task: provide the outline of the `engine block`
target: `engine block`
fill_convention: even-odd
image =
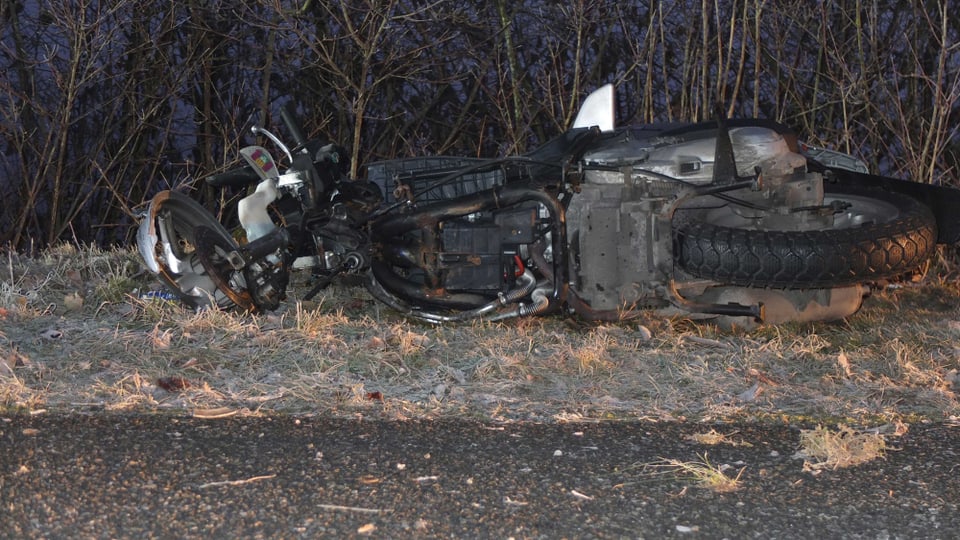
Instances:
[[[607,310],[635,306],[650,306],[655,304],[656,292],[654,286],[664,281],[672,271],[672,253],[669,223],[662,223],[661,211],[669,199],[656,191],[643,177],[631,175],[630,181],[618,184],[590,182],[589,174],[588,181],[581,186],[581,191],[572,201],[567,213],[567,222],[571,267],[570,275],[577,293],[595,309]]]

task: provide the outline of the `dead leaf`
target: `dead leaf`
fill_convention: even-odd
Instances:
[[[842,350],[838,355],[837,360],[837,364],[843,370],[845,378],[849,378],[853,376],[851,365],[847,356]]]
[[[13,374],[14,368],[23,367],[30,365],[30,359],[15,350],[9,353],[4,359],[0,360],[0,373],[9,374]]]
[[[738,395],[738,400],[742,402],[751,402],[755,400],[757,395],[760,393],[760,382],[755,382],[752,387]]]
[[[774,380],[768,375],[754,368],[750,368],[748,371],[748,374],[756,378],[761,382],[769,386],[778,386],[778,383]]]
[[[185,378],[177,376],[172,376],[170,377],[162,377],[157,380],[157,385],[168,392],[175,393],[182,391],[190,387],[192,385]]]
[[[652,337],[652,333],[650,329],[643,325],[638,325],[637,329],[637,333],[641,341],[649,341]]]
[[[79,270],[73,269],[69,269],[71,270],[67,270],[66,275],[71,282],[76,286],[83,286],[83,278]]]
[[[377,336],[372,336],[366,344],[366,348],[373,350],[382,350],[386,348],[386,344],[384,340]]]
[[[371,534],[375,532],[376,528],[375,524],[371,523],[366,523],[368,524],[363,525],[357,529],[357,533],[363,535],[367,535]]]
[[[76,311],[81,309],[84,303],[83,298],[76,292],[68,294],[64,296],[64,304],[65,308],[69,311]]]
[[[172,339],[171,330],[168,329],[163,331],[159,331],[159,326],[157,326],[151,334],[151,337],[154,347],[158,349],[165,349],[169,348]]]
[[[186,360],[178,360],[174,362],[180,365],[178,366],[183,368],[195,366],[198,362],[196,357],[191,357]]]
[[[25,428],[22,430],[22,434],[26,436],[35,436],[40,434],[40,430],[35,428]]]
[[[958,376],[958,369],[951,369],[945,373],[944,377],[944,382],[951,387],[956,386],[960,383],[960,376]]]
[[[466,376],[462,370],[458,368],[450,366],[446,366],[446,372],[455,379],[457,383],[462,385],[466,384]]]

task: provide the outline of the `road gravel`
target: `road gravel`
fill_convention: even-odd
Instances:
[[[673,423],[491,423],[468,421],[392,421],[283,416],[214,419],[99,413],[0,414],[0,538],[318,538],[323,537],[444,538],[957,538],[958,532],[960,426],[949,424],[913,425],[904,436],[891,440],[886,456],[859,466],[811,474],[796,456],[800,426]],[[717,493],[662,465],[665,460],[698,461],[705,457],[729,476],[741,475],[737,490]],[[727,443],[709,446],[689,437],[712,429],[727,435]]]

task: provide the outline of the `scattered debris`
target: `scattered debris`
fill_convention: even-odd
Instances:
[[[886,442],[883,435],[877,433],[859,432],[845,425],[840,425],[836,432],[819,425],[814,430],[801,430],[800,437],[801,448],[794,457],[804,458],[803,470],[811,472],[818,472],[825,469],[835,470],[839,468],[855,466],[882,457],[886,448]]]
[[[59,330],[55,329],[49,329],[41,333],[41,337],[50,340],[55,340],[59,339],[63,336],[63,332]]]
[[[708,432],[702,433],[698,433],[685,436],[684,438],[700,444],[709,445],[728,444],[733,446],[752,447],[751,443],[741,440],[737,441],[729,438],[738,432],[736,431],[726,434],[721,433],[712,428]]]
[[[759,381],[753,384],[750,388],[741,393],[737,397],[738,401],[745,403],[749,403],[754,401],[759,394],[761,389]]]
[[[428,476],[421,476],[414,479],[415,482],[420,483],[432,482],[436,481],[440,478],[439,477],[435,475],[432,475]]]
[[[727,343],[713,339],[705,338],[693,335],[686,335],[683,339],[688,342],[702,346],[711,347],[722,349],[727,349],[731,348],[731,345]]]
[[[841,350],[837,357],[837,364],[842,370],[845,378],[851,378],[853,375],[853,373],[850,362],[845,352]]]
[[[171,393],[178,393],[191,387],[190,382],[184,378],[179,376],[172,376],[168,377],[162,377],[157,380],[157,386]]]
[[[589,500],[594,500],[595,497],[587,495],[577,491],[578,490],[571,489],[570,494],[579,499],[584,500],[591,501]]]
[[[652,339],[652,333],[650,329],[643,325],[638,325],[637,329],[637,333],[640,340],[644,341],[648,341]]]
[[[271,474],[269,475],[257,476],[242,480],[221,481],[202,484],[198,488],[204,488],[224,486],[231,486],[242,485],[259,481],[275,478],[277,474]]]
[[[359,513],[370,514],[378,514],[391,512],[391,510],[377,509],[359,507],[328,504],[318,504],[313,507],[325,510],[342,511]]]
[[[735,477],[726,476],[725,471],[734,467],[727,465],[721,465],[717,466],[710,463],[706,453],[699,456],[702,461],[684,461],[673,459],[662,459],[658,462],[643,466],[654,470],[654,474],[673,474],[682,476],[692,480],[699,486],[718,492],[730,492],[739,488],[741,476],[747,467],[742,466]]]
[[[219,407],[221,408],[205,409],[197,409],[193,410],[193,416],[198,418],[213,419],[218,419],[231,417],[238,414],[240,410],[226,407]]]
[[[64,296],[64,307],[69,311],[78,311],[83,308],[84,300],[77,292],[73,292]]]

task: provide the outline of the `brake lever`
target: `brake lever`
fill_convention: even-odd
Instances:
[[[251,131],[256,135],[261,134],[265,136],[275,144],[284,152],[291,163],[293,162],[293,157],[289,148],[275,135],[266,129],[256,125],[251,127]]]

